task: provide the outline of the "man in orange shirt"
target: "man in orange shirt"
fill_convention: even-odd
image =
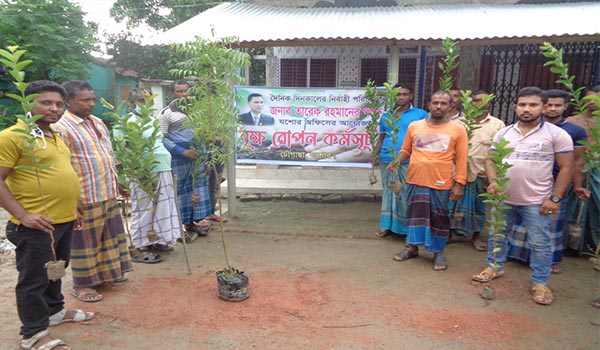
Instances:
[[[424,245],[425,249],[434,253],[433,266],[434,271],[447,270],[447,260],[442,254],[449,236],[450,218],[448,212],[449,200],[458,201],[462,196],[467,174],[468,138],[465,128],[457,122],[449,120],[446,115],[452,103],[452,97],[448,92],[438,91],[432,95],[429,107],[430,117],[410,124],[402,147],[397,158],[398,164],[410,158],[410,162],[407,173],[408,198],[407,219],[408,234],[407,242],[410,246],[392,257],[397,261],[404,261],[418,256],[418,245]],[[393,171],[395,167],[392,162],[387,169]]]

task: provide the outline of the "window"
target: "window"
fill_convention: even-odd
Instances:
[[[386,82],[388,77],[387,76],[388,73],[387,68],[387,58],[371,58],[367,59],[361,59],[361,79],[360,84],[364,87],[369,79],[373,80],[377,86],[382,86],[384,82]]]
[[[280,64],[280,87],[307,87],[307,59],[281,59]]]
[[[249,70],[249,85],[256,86],[266,86],[266,61],[265,48],[252,48],[248,49],[248,53],[251,57],[251,64]]]
[[[417,57],[401,57],[399,60],[398,78],[397,81],[401,83],[408,84],[415,87],[417,74]]]
[[[310,59],[310,87],[336,87],[337,67],[337,63],[336,59]]]

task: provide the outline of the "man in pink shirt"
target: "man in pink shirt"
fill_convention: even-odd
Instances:
[[[465,128],[457,122],[449,120],[447,113],[452,103],[452,97],[448,92],[438,91],[432,95],[429,107],[430,117],[410,123],[401,149],[397,157],[398,165],[410,158],[406,181],[408,188],[407,226],[408,230],[407,239],[408,247],[392,257],[397,261],[404,261],[418,256],[418,245],[424,245],[425,249],[434,253],[433,270],[438,271],[447,270],[447,260],[442,254],[449,236],[450,220],[448,210],[449,200],[458,201],[462,196],[466,182],[468,145],[468,138]],[[394,162],[387,166],[389,171],[396,171]]]
[[[503,213],[507,224],[500,236],[491,232],[488,245],[487,267],[480,273],[471,278],[478,282],[487,282],[504,275],[504,266],[507,254],[507,238],[511,233],[515,222],[520,219],[527,232],[527,242],[531,250],[530,266],[533,271],[531,277],[533,284],[533,299],[536,303],[547,305],[552,303],[554,299],[552,292],[547,286],[552,264],[552,247],[550,233],[550,227],[552,216],[557,214],[563,196],[573,177],[574,161],[572,140],[568,133],[551,123],[545,122],[542,118],[543,107],[547,99],[542,90],[536,87],[525,87],[518,92],[515,108],[518,122],[499,131],[494,138],[495,143],[505,139],[510,142],[508,147],[515,149],[503,161],[512,165],[506,176],[510,181],[503,191],[510,197],[503,203],[507,208]],[[498,184],[492,180],[498,177],[491,158],[486,159],[486,173],[491,182],[487,189],[488,194],[497,192]],[[555,181],[552,174],[555,160],[560,169]]]

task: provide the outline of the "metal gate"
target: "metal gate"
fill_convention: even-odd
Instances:
[[[484,46],[481,62],[480,86],[485,90],[495,94],[496,98],[491,109],[492,114],[502,119],[508,124],[514,122],[513,104],[519,89],[525,86],[537,86],[543,89],[562,88],[562,86],[555,83],[557,75],[549,71],[548,67],[543,66],[547,59],[542,55],[539,44],[530,44],[526,45],[510,45]],[[555,47],[564,49],[563,58],[569,65],[569,75],[575,75],[575,87],[600,83],[600,41],[595,42],[579,42],[555,44]]]

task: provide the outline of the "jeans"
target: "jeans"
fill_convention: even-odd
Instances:
[[[527,229],[527,242],[531,250],[530,265],[533,271],[531,275],[531,279],[534,284],[542,284],[546,285],[551,272],[552,258],[552,245],[550,235],[550,226],[553,215],[544,215],[540,214],[540,205],[521,206],[505,204],[508,208],[503,213],[507,227],[501,233],[506,237],[503,239],[496,237],[491,231],[489,236],[487,264],[490,265],[494,263],[493,254],[492,252],[494,248],[501,248],[496,254],[496,264],[499,265],[495,270],[502,270],[505,264],[507,255],[507,245],[508,237],[512,232],[515,223],[519,217],[523,227]]]
[[[16,264],[19,274],[16,289],[17,310],[22,324],[21,333],[26,339],[48,328],[50,316],[62,310],[64,306],[64,298],[61,291],[61,280],[55,281],[48,280],[47,273],[44,264],[53,259],[51,248],[51,238],[47,233],[9,222],[6,227],[7,239],[16,246]],[[69,262],[71,246],[71,238],[74,225],[74,221],[67,223],[54,225],[55,248],[57,259]]]

